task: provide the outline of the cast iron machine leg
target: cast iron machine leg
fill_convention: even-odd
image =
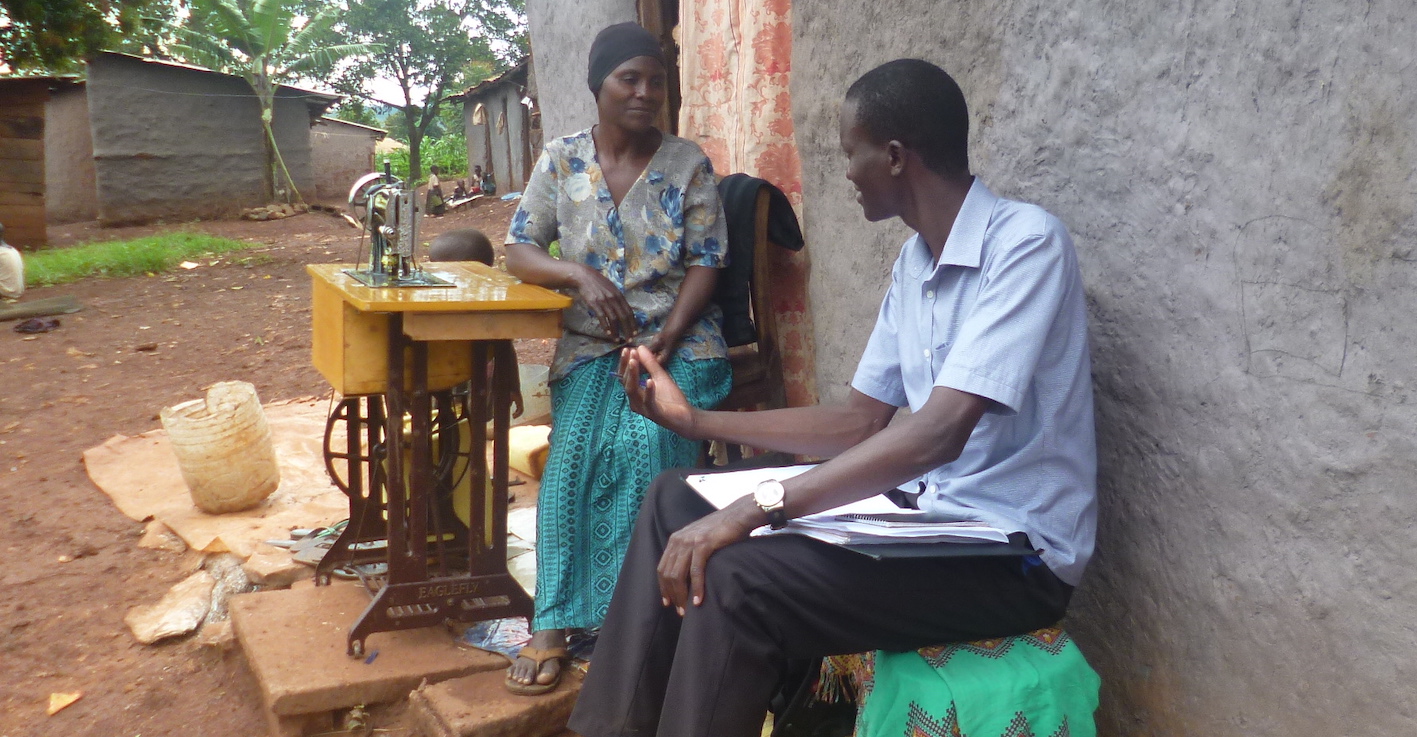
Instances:
[[[435,551],[446,552],[441,511],[448,508],[434,499],[435,483],[430,440],[432,401],[427,385],[427,343],[409,341],[403,334],[401,314],[391,315],[386,426],[387,447],[384,486],[387,498],[388,580],[348,632],[348,654],[360,657],[368,634],[435,625],[449,619],[477,621],[532,614],[531,599],[506,570],[507,465],[509,454],[510,398],[509,383],[514,359],[488,341],[472,342],[472,395],[467,407],[473,448],[468,459],[472,488],[467,543],[468,564],[465,573],[448,575],[449,567],[439,554],[438,576],[430,576],[428,528],[430,503],[435,511]],[[486,427],[490,392],[493,427],[492,485],[486,484]],[[406,444],[403,419],[406,411],[412,416]],[[411,348],[412,366],[405,367],[405,347]],[[409,468],[405,472],[403,447],[409,448]],[[490,357],[494,375],[489,387],[487,367]],[[405,375],[411,380],[411,391],[405,389]]]

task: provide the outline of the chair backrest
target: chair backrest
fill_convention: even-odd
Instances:
[[[777,317],[772,298],[772,269],[770,248],[774,247],[768,236],[770,191],[765,187],[759,190],[756,198],[754,232],[754,266],[751,284],[751,309],[758,336],[756,346],[759,358],[765,365],[769,379],[781,385],[782,379],[781,355],[778,342],[779,335]]]

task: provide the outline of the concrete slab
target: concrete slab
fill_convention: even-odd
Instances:
[[[563,734],[580,690],[582,676],[573,670],[567,672],[556,689],[548,694],[532,697],[512,695],[503,686],[504,672],[485,672],[420,687],[409,695],[410,711],[422,737],[547,737]]]
[[[370,635],[365,645],[369,656],[360,660],[346,656],[346,634],[352,622],[368,605],[370,598],[361,586],[339,582],[335,585],[243,594],[231,599],[231,618],[237,636],[271,713],[276,717],[316,714],[363,704],[386,703],[405,698],[421,681],[436,682],[483,671],[502,671],[507,661],[499,655],[458,647],[444,628],[438,627]]]

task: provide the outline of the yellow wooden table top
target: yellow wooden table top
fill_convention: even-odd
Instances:
[[[572,304],[569,297],[535,285],[524,283],[512,276],[490,266],[475,262],[434,262],[422,264],[425,271],[454,283],[455,287],[415,287],[375,288],[364,285],[342,271],[348,269],[366,267],[350,264],[308,264],[306,272],[334,287],[345,301],[362,312],[476,312],[560,310]]]

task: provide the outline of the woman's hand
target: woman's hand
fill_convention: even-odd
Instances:
[[[630,407],[633,411],[686,438],[693,438],[695,408],[688,401],[673,379],[656,359],[654,354],[647,346],[639,346],[622,349],[619,365],[619,373]],[[641,382],[642,373],[649,373],[649,378]]]
[[[668,329],[663,329],[644,344],[654,355],[660,366],[667,365],[682,338],[682,334]]]
[[[632,310],[623,293],[611,281],[598,271],[585,265],[578,265],[571,275],[571,283],[592,316],[596,317],[604,331],[617,341],[626,341],[636,336],[638,329]]]

